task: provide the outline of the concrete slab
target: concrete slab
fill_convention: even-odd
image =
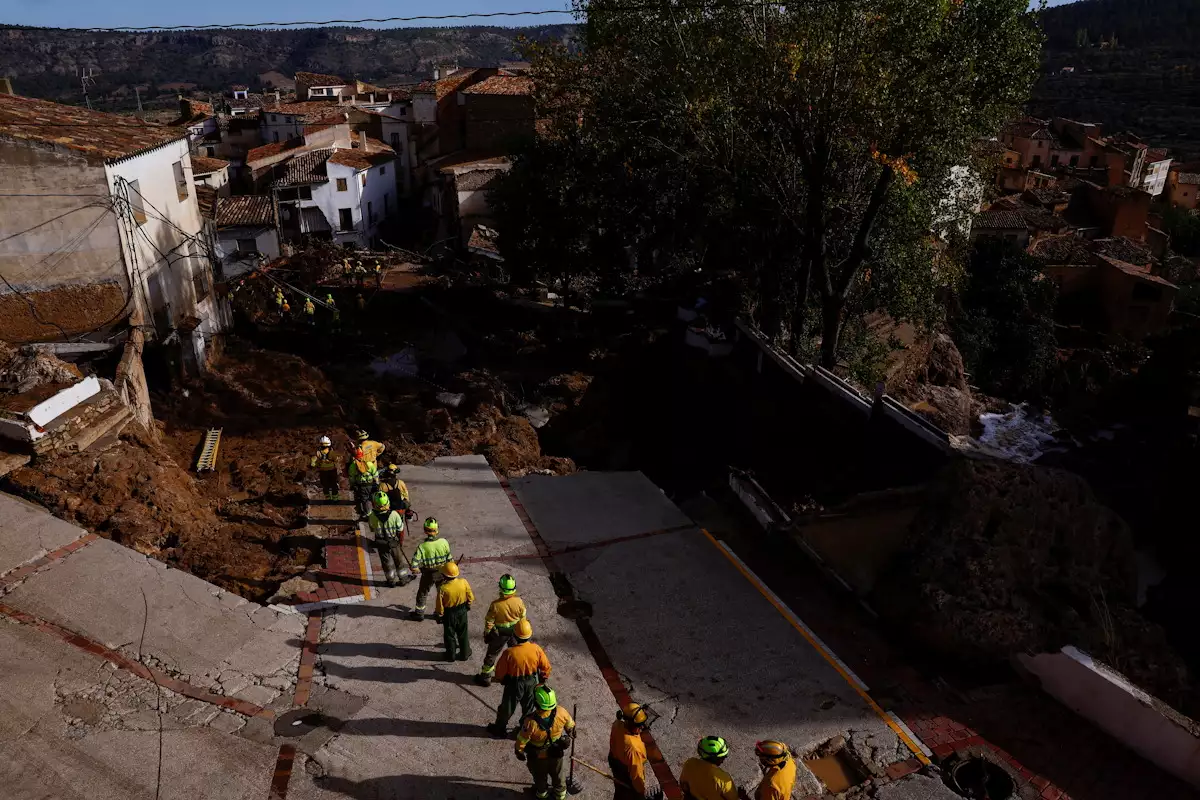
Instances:
[[[6,573],[86,535],[86,531],[50,515],[46,510],[28,502],[0,492],[0,574]]]
[[[208,675],[211,679],[230,671],[247,674],[245,685],[298,663],[299,649],[287,642],[302,635],[304,618],[263,609],[189,574],[174,569],[102,538],[31,578],[6,596],[7,604],[68,628],[114,648],[138,646],[145,625],[143,651],[168,668],[189,678]]]
[[[0,625],[0,675],[4,675],[0,701],[0,774],[5,799],[21,800],[150,800],[157,795],[159,740],[156,712],[128,703],[139,695],[154,699],[154,685],[123,672],[110,670],[105,662],[34,629],[17,625]],[[198,800],[259,799],[266,796],[277,751],[201,726],[186,726],[168,716],[164,718],[162,741],[162,798],[194,798]]]
[[[876,800],[961,800],[960,796],[944,785],[939,778],[916,774],[912,774],[892,783],[883,786],[876,790],[873,796]]]
[[[803,751],[840,734],[852,739],[871,737],[877,766],[908,758],[911,754],[858,694],[697,528],[556,557],[580,598],[593,605],[592,626],[637,700],[651,703],[662,715],[653,732],[665,756],[676,769],[694,750],[697,739],[710,733],[726,737],[734,751],[726,766],[739,782],[753,785],[759,773],[752,751],[756,739],[778,738]],[[650,481],[637,474],[582,473],[563,477],[533,476],[513,481],[513,487],[544,539],[554,548],[565,544],[631,535],[680,524],[683,515]]]

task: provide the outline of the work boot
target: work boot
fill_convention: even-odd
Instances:
[[[502,739],[507,738],[507,730],[505,727],[499,726],[494,723],[487,724],[486,729],[493,738]]]
[[[461,652],[457,655],[457,660],[462,661],[468,660],[473,656],[470,650],[465,651]]]
[[[489,687],[492,681],[490,673],[478,673],[475,678],[475,683],[483,687]]]
[[[389,587],[395,587],[399,585],[399,581],[398,577],[395,572],[388,572],[386,577]]]
[[[417,622],[421,622],[425,619],[425,615],[423,611],[414,609],[411,616],[412,620]]]

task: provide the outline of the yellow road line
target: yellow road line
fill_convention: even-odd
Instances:
[[[931,763],[921,748],[904,729],[899,726],[870,696],[859,678],[853,675],[843,663],[799,621],[795,614],[788,609],[782,603],[730,550],[705,529],[701,528],[702,533],[759,592],[772,605],[863,699],[871,710],[883,720],[923,764]]]
[[[364,599],[371,600],[371,593],[369,569],[369,555],[366,548],[364,538],[356,526],[355,536],[358,553],[358,561]]]

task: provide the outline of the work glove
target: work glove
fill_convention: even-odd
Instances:
[[[526,755],[523,751],[519,751],[514,753],[518,761],[524,762],[528,759]]]
[[[664,800],[665,798],[664,791],[660,788],[658,788],[647,792],[646,799],[649,800]]]

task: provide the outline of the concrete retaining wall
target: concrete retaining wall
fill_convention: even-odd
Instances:
[[[1066,646],[1058,653],[1017,656],[1021,665],[1040,680],[1043,689],[1080,715],[1085,717],[1143,757],[1190,784],[1200,787],[1200,726],[1131,684],[1121,675],[1074,647]]]

